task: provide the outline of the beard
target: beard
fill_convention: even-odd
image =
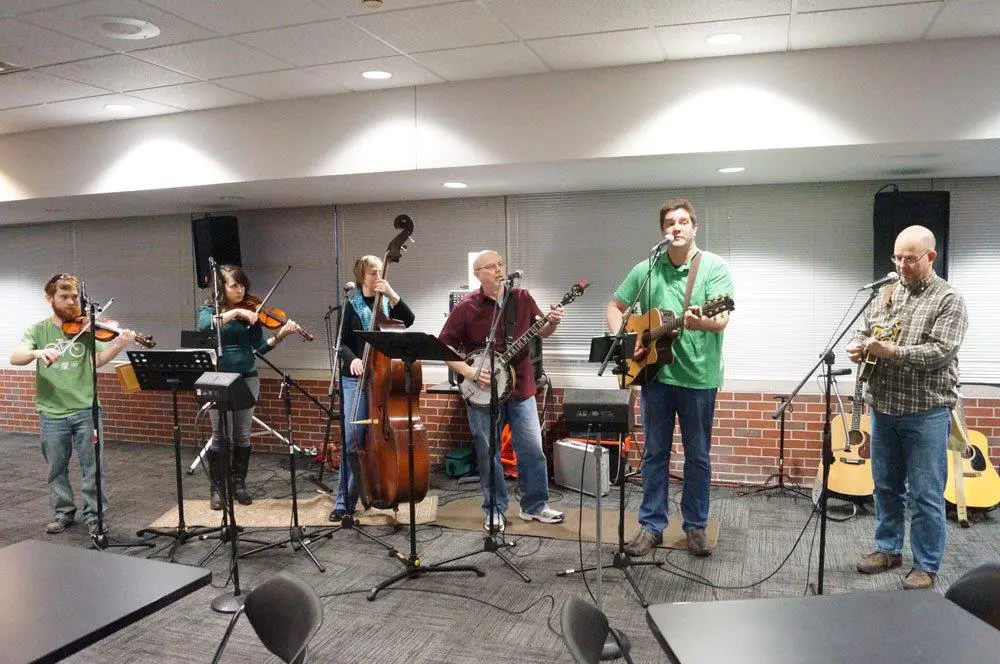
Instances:
[[[52,306],[51,304],[54,315],[64,322],[71,322],[80,316],[79,310],[74,304],[66,307],[60,307],[53,303]]]

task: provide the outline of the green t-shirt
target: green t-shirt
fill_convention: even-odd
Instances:
[[[723,380],[723,360],[722,355],[723,333],[684,329],[673,345],[674,361],[662,367],[656,378],[661,382],[686,388],[711,389],[721,387]],[[679,317],[683,306],[691,255],[688,262],[676,268],[665,253],[651,275],[648,291],[641,295],[638,301],[642,313],[651,308],[669,310]],[[733,294],[733,284],[728,267],[722,258],[709,252],[698,250],[702,255],[689,305],[700,305],[715,297]],[[633,300],[649,268],[648,262],[644,261],[633,267],[613,296],[626,305]]]
[[[53,418],[62,418],[91,407],[93,400],[93,371],[89,343],[80,336],[53,365],[47,367],[44,362],[36,362],[36,408],[40,413]],[[70,340],[50,318],[30,326],[22,339],[23,345],[34,350],[53,348],[60,350],[69,344]],[[106,348],[108,344],[96,342],[98,353]]]

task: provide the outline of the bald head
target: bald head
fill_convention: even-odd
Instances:
[[[933,271],[933,263],[936,258],[936,242],[934,234],[927,228],[919,225],[914,225],[906,228],[898,234],[894,247],[894,257],[903,282],[908,283],[923,279],[930,275]]]
[[[917,225],[907,227],[897,235],[896,243],[897,247],[900,243],[917,248],[922,252],[928,250],[934,250],[936,246],[936,240],[932,231],[925,227]]]

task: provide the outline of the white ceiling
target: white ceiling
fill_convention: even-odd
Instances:
[[[0,0],[0,60],[21,69],[0,74],[0,134],[268,101],[463,80],[684,59],[908,41],[1000,35],[1000,0],[457,0],[384,0],[380,8],[370,8],[355,0]],[[546,169],[544,165],[490,169],[480,174],[496,181],[496,194],[570,187],[564,183],[573,173],[592,188],[652,185],[651,169],[661,181],[671,159],[616,160],[614,169],[599,161]],[[304,180],[297,183],[245,183],[226,187],[245,199],[237,207],[309,204],[336,200],[336,190],[350,191],[352,200],[407,198],[406,173],[350,178]],[[804,169],[779,151],[761,151],[758,158],[775,160],[764,181],[884,177],[893,146],[827,152],[823,160],[801,158]],[[955,163],[948,175],[1000,173],[994,148],[940,145],[941,161]],[[140,19],[156,24],[160,34],[147,39],[113,39],[100,33],[101,16]],[[58,200],[4,203],[4,222],[60,218],[44,209],[61,209]],[[712,34],[743,33],[744,41],[730,46],[711,46],[704,40]],[[137,207],[181,190],[129,193]],[[393,73],[387,81],[364,80],[359,74],[371,68]],[[132,105],[132,110],[116,115],[104,107],[111,103]],[[82,208],[102,217],[100,195]],[[868,174],[866,163],[881,160],[882,170]]]

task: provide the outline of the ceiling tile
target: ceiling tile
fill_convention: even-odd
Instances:
[[[107,56],[47,67],[39,70],[44,73],[120,92],[188,82],[196,80],[189,76],[122,54]]]
[[[439,50],[494,43],[516,41],[516,37],[496,19],[475,2],[466,1],[456,3],[374,14],[356,17],[350,20],[392,46],[404,52],[415,52]]]
[[[789,15],[716,22],[679,26],[668,26],[657,28],[658,35],[668,58],[672,60],[694,58],[781,51],[786,50],[788,42]],[[736,33],[744,35],[744,39],[738,43],[724,46],[713,45],[706,42],[707,37],[722,33]]]
[[[648,29],[642,29],[536,40],[529,41],[528,45],[534,51],[553,69],[564,70],[601,67],[663,61],[663,54],[652,31]]]
[[[238,0],[238,2],[207,2],[203,0],[143,0],[146,2],[220,34],[227,35],[331,19],[335,17],[334,13],[329,9],[309,0]]]
[[[405,56],[392,57],[323,65],[307,68],[307,71],[328,79],[349,90],[356,91],[412,86],[444,82],[439,77],[424,69]],[[362,78],[361,73],[371,70],[390,71],[392,78],[384,80],[371,80]]]
[[[205,82],[191,83],[132,92],[130,96],[189,110],[204,109],[252,103],[259,101],[250,96]]]
[[[948,3],[933,25],[928,35],[931,38],[950,38],[984,36],[990,36],[1000,34],[1000,4],[994,0],[966,0],[961,3]]]
[[[0,7],[0,16],[13,16],[24,13],[57,6],[70,4],[78,0],[4,0]]]
[[[822,11],[861,8],[890,5],[913,4],[928,2],[928,0],[798,0],[796,6],[796,13],[805,13],[815,11]],[[944,4],[939,1],[938,5]]]
[[[410,56],[417,62],[436,74],[450,81],[499,77],[546,72],[547,66],[524,43],[516,42],[421,53]]]
[[[0,108],[11,108],[75,98],[107,94],[106,90],[58,78],[33,71],[20,71],[0,76]]]
[[[232,38],[237,41],[296,65],[306,66],[394,55],[399,54],[396,50],[376,39],[355,25],[344,19],[244,34]]]
[[[795,49],[821,48],[863,44],[886,43],[919,39],[931,23],[938,9],[938,3],[912,4],[800,14],[792,16],[790,30],[790,46]]]
[[[110,53],[107,49],[30,24],[17,19],[0,19],[0,61],[27,67],[35,67],[73,60],[87,58]]]
[[[670,25],[741,19],[789,14],[792,4],[791,0],[715,0],[708,2],[701,0],[644,0],[655,25]]]
[[[648,27],[650,23],[648,14],[643,8],[641,0],[619,0],[615,2],[604,0],[546,0],[542,2],[535,0],[485,0],[489,10],[523,39],[541,38],[624,30]]]
[[[360,0],[313,0],[318,4],[327,8],[339,17],[366,15],[411,8],[452,2],[455,0],[391,0],[379,8],[370,8],[363,5]]]
[[[88,0],[83,2],[24,15],[23,20],[118,51],[129,51],[212,37],[215,33],[137,0]],[[118,39],[105,36],[98,31],[96,18],[109,16],[141,19],[155,24],[161,30],[157,36],[138,40]]]
[[[208,79],[257,73],[288,68],[288,64],[228,38],[217,38],[210,40],[167,46],[135,52],[134,57],[202,79]]]
[[[112,94],[50,103],[45,105],[45,115],[56,117],[76,123],[115,121],[130,118],[157,115],[180,112],[181,109],[121,94]],[[133,107],[128,111],[110,111],[104,107],[110,104],[125,104]]]
[[[287,70],[218,79],[211,81],[217,85],[265,100],[289,99],[336,94],[346,92],[346,89],[329,80],[302,70]]]

